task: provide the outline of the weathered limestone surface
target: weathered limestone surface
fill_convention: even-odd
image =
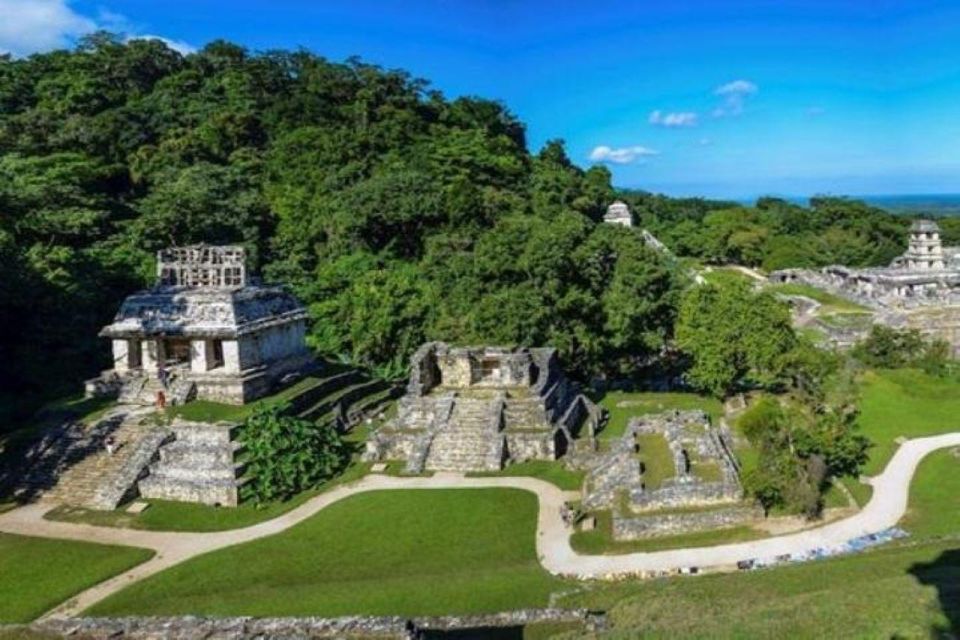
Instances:
[[[145,498],[191,502],[211,505],[234,506],[238,505],[238,489],[242,466],[236,462],[236,455],[242,446],[234,440],[238,425],[227,423],[196,423],[178,419],[170,427],[174,439],[159,449],[159,460],[150,465],[149,475],[139,481],[139,492]]]
[[[112,323],[103,328],[100,335],[111,340],[115,367],[86,384],[89,395],[119,393],[124,401],[150,404],[161,390],[171,405],[194,397],[240,405],[267,394],[282,378],[309,367],[312,360],[305,344],[307,311],[282,287],[259,285],[248,280],[242,247],[193,246],[162,250],[158,255],[158,282],[153,288],[127,296]],[[161,385],[159,370],[166,371],[170,385]]]
[[[698,532],[738,525],[762,519],[764,515],[763,509],[757,504],[737,504],[729,506],[694,512],[653,513],[638,517],[614,517],[613,522],[613,539],[621,541],[637,540],[654,537]]]
[[[624,436],[610,442],[607,451],[579,457],[578,466],[587,470],[582,493],[582,506],[588,510],[611,510],[614,539],[621,540],[702,530],[756,519],[758,512],[754,504],[744,502],[737,463],[732,453],[732,437],[725,425],[716,428],[703,411],[670,411],[661,414],[632,418]],[[665,479],[657,489],[646,486],[641,459],[644,452],[637,438],[644,435],[664,437],[673,457],[674,477]],[[711,479],[704,479],[699,475],[709,466]]]
[[[579,444],[574,440],[591,443],[600,412],[561,372],[554,350],[548,349],[455,348],[443,343],[427,343],[413,357],[407,392],[398,402],[398,417],[372,435],[367,444],[366,458],[371,460],[404,459],[408,471],[436,470],[479,471],[495,470],[510,462],[532,459],[557,459]]]
[[[82,618],[50,620],[31,624],[30,630],[41,633],[95,640],[122,638],[132,640],[154,640],[160,638],[171,640],[218,639],[223,640],[283,640],[318,638],[353,638],[395,640],[416,640],[430,630],[479,630],[495,628],[517,628],[540,623],[581,623],[584,631],[599,631],[607,627],[606,616],[583,609],[528,609],[481,615],[408,618],[397,616],[355,616],[336,618],[267,618],[233,617],[207,618],[191,616],[173,617]],[[18,627],[8,627],[16,635]]]

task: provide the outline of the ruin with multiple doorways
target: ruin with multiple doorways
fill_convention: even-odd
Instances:
[[[841,266],[829,266],[820,270],[792,269],[777,271],[771,274],[770,281],[777,283],[801,282],[828,289],[872,307],[885,308],[911,308],[952,304],[960,304],[960,247],[944,247],[941,242],[939,228],[934,221],[918,220],[911,225],[907,252],[892,261],[889,267],[858,269]]]
[[[591,447],[600,411],[563,373],[555,351],[548,348],[528,348],[512,349],[492,347],[458,348],[439,341],[421,346],[412,359],[407,393],[399,400],[397,416],[370,436],[365,455],[367,460],[403,460],[408,472],[437,471],[494,471],[512,462],[559,459],[576,447]]]
[[[157,391],[163,391],[170,402],[176,403],[195,398],[240,405],[269,393],[280,379],[305,367],[311,359],[304,341],[307,312],[283,287],[259,285],[248,276],[243,247],[196,245],[159,251],[157,258],[157,281],[155,287],[127,296],[112,323],[103,328],[100,335],[112,341],[113,367],[87,384],[88,393],[117,393],[123,402],[148,404],[154,402]]]
[[[945,340],[952,346],[955,356],[960,357],[960,247],[943,247],[938,224],[929,220],[917,220],[910,226],[908,250],[887,267],[859,269],[842,266],[830,266],[819,270],[805,269],[789,269],[773,272],[768,279],[775,284],[802,283],[828,291],[873,310],[873,322],[899,328],[915,328],[929,336]],[[869,329],[869,324],[857,328],[824,326],[828,333],[835,333],[833,341],[840,346],[848,346],[864,336]]]
[[[745,500],[739,474],[739,465],[733,451],[734,439],[726,425],[715,426],[705,412],[696,411],[671,411],[631,418],[623,436],[611,441],[609,448],[579,460],[586,473],[582,495],[582,507],[590,511],[607,510],[611,512],[613,539],[632,540],[658,536],[693,532],[748,523],[763,517],[762,509],[752,502]]]

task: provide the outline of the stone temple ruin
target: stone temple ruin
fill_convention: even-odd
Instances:
[[[631,418],[624,436],[611,442],[610,449],[586,458],[583,464],[587,472],[583,490],[583,507],[588,510],[611,510],[614,540],[632,540],[663,535],[692,532],[745,523],[763,517],[762,509],[745,500],[739,477],[739,466],[732,452],[733,438],[727,427],[716,428],[703,411],[671,411],[660,414]],[[650,463],[654,448],[658,446],[668,449],[671,469],[665,473],[661,468],[655,479]]]
[[[609,205],[603,218],[605,223],[617,224],[628,227],[633,227],[633,222],[631,213],[627,204],[618,199]]]
[[[296,299],[282,288],[254,284],[248,276],[242,247],[198,245],[165,250],[158,253],[156,286],[127,297],[113,321],[100,334],[111,339],[115,366],[87,384],[88,395],[116,396],[119,402],[92,426],[70,422],[50,432],[27,456],[29,465],[18,481],[20,497],[48,496],[72,506],[109,510],[136,496],[230,506],[236,506],[243,473],[236,424],[193,422],[177,418],[169,425],[158,419],[151,406],[161,392],[172,405],[198,398],[239,405],[271,393],[278,386],[313,367],[313,360],[304,343],[306,312]],[[105,451],[107,441],[112,441],[115,451]]]
[[[960,356],[960,247],[943,247],[938,225],[931,220],[917,220],[911,225],[908,250],[885,268],[856,269],[843,266],[830,266],[819,270],[801,269],[790,269],[773,272],[769,278],[772,283],[803,283],[828,291],[874,310],[875,314],[874,322],[896,327],[914,327],[931,336],[942,338],[952,345],[955,356]],[[867,328],[861,328],[852,335],[838,335],[835,342],[843,346],[854,341],[866,333]]]
[[[114,367],[87,383],[88,394],[118,393],[122,402],[150,404],[162,388],[171,403],[182,403],[194,397],[239,405],[265,395],[283,376],[298,370],[311,360],[304,341],[307,311],[281,287],[257,285],[248,278],[243,247],[197,245],[160,250],[157,257],[157,283],[153,288],[127,296],[112,323],[102,329],[100,335],[112,340]],[[162,367],[169,376],[165,388],[158,375]]]
[[[435,341],[424,345],[413,356],[407,393],[399,400],[397,417],[376,431],[368,441],[365,457],[369,460],[405,460],[407,472],[419,473],[424,470],[479,471],[499,470],[509,462],[558,459],[582,443],[592,444],[600,410],[562,373],[554,349],[458,348]]]

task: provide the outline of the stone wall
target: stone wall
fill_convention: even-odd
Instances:
[[[203,639],[260,640],[340,638],[358,640],[417,640],[430,631],[473,631],[478,638],[484,629],[498,628],[509,629],[547,623],[569,623],[582,625],[582,631],[592,632],[604,630],[608,624],[605,615],[583,609],[529,609],[480,615],[408,618],[397,616],[355,616],[336,618],[267,618],[233,617],[208,618],[192,616],[168,617],[82,618],[57,619],[34,623],[28,628],[36,633],[96,640],[128,639],[133,640],[192,640]],[[10,626],[8,630],[15,636],[24,628]]]
[[[637,517],[632,517],[619,514],[614,514],[612,526],[614,539],[620,541],[636,540],[654,537],[698,532],[744,524],[762,519],[764,515],[762,508],[757,505],[738,504],[731,506],[702,511],[666,513],[659,514],[653,513]]]
[[[554,434],[550,432],[507,432],[505,435],[507,454],[510,460],[514,462],[521,462],[529,460],[550,460],[555,458],[555,447]]]

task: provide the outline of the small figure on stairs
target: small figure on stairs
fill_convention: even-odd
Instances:
[[[158,364],[157,375],[159,381],[164,389],[164,390],[168,389],[169,375],[168,371],[162,364]]]
[[[116,445],[116,441],[115,437],[111,435],[106,438],[104,443],[106,451],[112,456],[115,452],[117,448]]]
[[[157,391],[156,396],[156,406],[158,410],[163,411],[166,405],[166,399],[164,391]]]

